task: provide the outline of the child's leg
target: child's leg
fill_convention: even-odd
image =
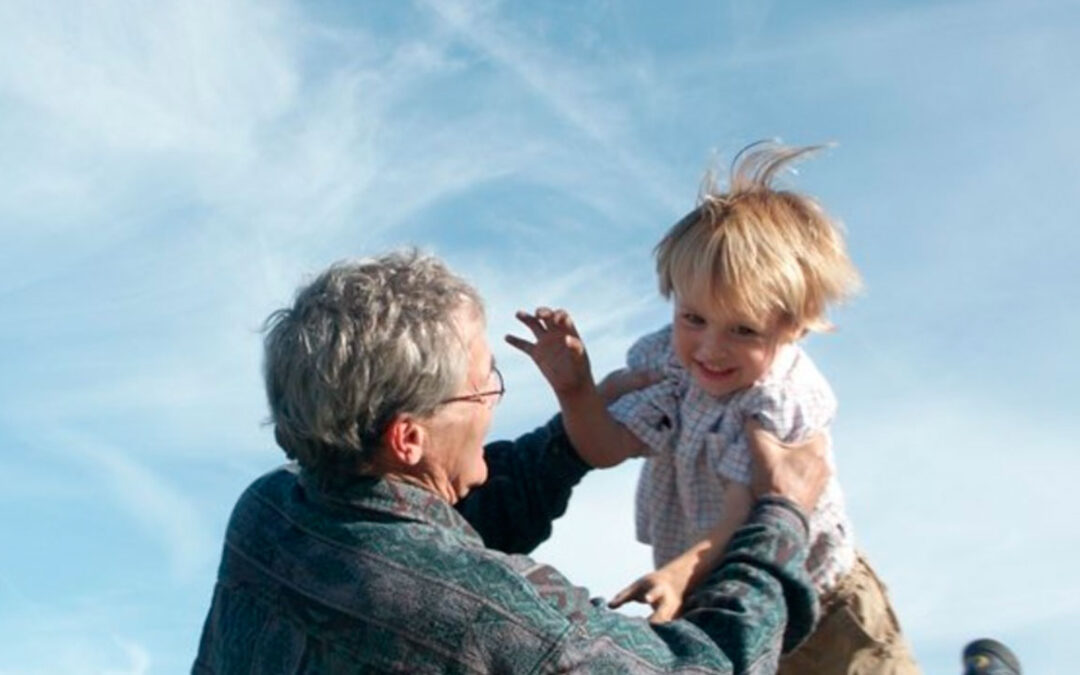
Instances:
[[[822,601],[823,615],[817,628],[807,641],[793,652],[781,658],[778,675],[917,675],[921,673],[910,652],[890,603],[884,586],[860,553],[854,567]]]

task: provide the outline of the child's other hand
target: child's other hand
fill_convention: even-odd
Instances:
[[[557,396],[571,395],[585,390],[594,386],[588,358],[584,345],[568,313],[564,310],[541,307],[533,315],[520,310],[514,316],[530,329],[537,342],[533,343],[519,337],[508,334],[505,339],[508,343],[528,355],[536,364],[553,389]]]
[[[622,368],[613,371],[604,377],[597,385],[597,389],[608,406],[625,394],[654,384],[663,379],[663,374],[647,370],[631,370],[627,368]]]
[[[681,610],[685,585],[673,576],[660,570],[645,575],[621,591],[608,603],[608,607],[614,609],[630,601],[645,603],[652,607],[653,611],[648,620],[655,624],[663,623],[676,619]]]

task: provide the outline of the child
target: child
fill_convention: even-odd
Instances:
[[[770,143],[752,145],[737,156],[727,192],[708,180],[699,206],[673,226],[655,249],[661,294],[675,302],[672,324],[637,341],[628,352],[629,368],[659,371],[662,381],[627,395],[607,409],[596,392],[583,345],[567,313],[545,309],[516,315],[536,336],[536,344],[509,335],[506,340],[531,356],[557,393],[570,439],[609,467],[630,456],[646,455],[636,495],[637,538],[652,546],[657,569],[631,584],[610,602],[613,607],[632,600],[651,604],[653,623],[677,618],[684,595],[716,566],[732,533],[743,523],[752,506],[746,422],[755,421],[787,443],[802,440],[829,427],[837,405],[828,384],[796,342],[809,331],[829,330],[825,308],[850,296],[860,284],[838,228],[811,197],[772,187],[773,175],[818,148],[794,148]],[[917,673],[882,585],[856,547],[835,476],[810,518],[810,553],[806,565],[819,593],[824,616],[809,640],[781,661],[779,673]]]

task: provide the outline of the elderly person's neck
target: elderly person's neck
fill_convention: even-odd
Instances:
[[[366,462],[357,462],[355,457],[342,458],[332,469],[325,466],[315,469],[310,467],[304,471],[310,484],[330,493],[348,489],[358,481],[371,480],[383,480],[396,481],[414,486],[436,495],[452,505],[464,496],[454,487],[453,482],[445,471],[436,466],[429,466],[424,462],[409,464],[384,449],[380,449],[373,460]]]
[[[380,477],[387,480],[397,481],[415,486],[427,491],[443,499],[452,505],[456,504],[463,495],[458,495],[451,482],[447,476],[431,472],[425,473],[414,473],[406,470],[383,472]]]

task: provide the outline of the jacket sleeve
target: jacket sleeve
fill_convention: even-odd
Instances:
[[[793,647],[810,632],[817,614],[816,594],[803,566],[806,554],[806,523],[800,511],[784,500],[765,500],[758,503],[746,524],[735,534],[721,563],[689,598],[684,618],[658,626],[605,609],[599,601],[586,602],[584,591],[569,596],[564,589],[537,587],[542,596],[557,595],[549,604],[560,608],[571,624],[543,669],[547,672],[598,671],[624,673],[750,673],[756,675],[775,673],[781,649]]]
[[[738,656],[747,665],[755,663],[767,650],[762,641],[776,641],[785,653],[792,650],[808,636],[816,623],[819,611],[817,595],[805,567],[808,550],[808,523],[802,511],[790,501],[777,497],[767,497],[757,502],[746,524],[736,531],[720,564],[690,595],[685,604],[683,618],[706,631],[726,653]],[[771,654],[778,658],[779,649]]]
[[[487,547],[506,553],[528,553],[550,536],[553,521],[565,512],[572,489],[590,469],[573,448],[562,424],[561,416],[556,416],[545,425],[512,441],[498,441],[484,447],[489,476],[485,483],[471,492],[456,507],[480,535]]]

